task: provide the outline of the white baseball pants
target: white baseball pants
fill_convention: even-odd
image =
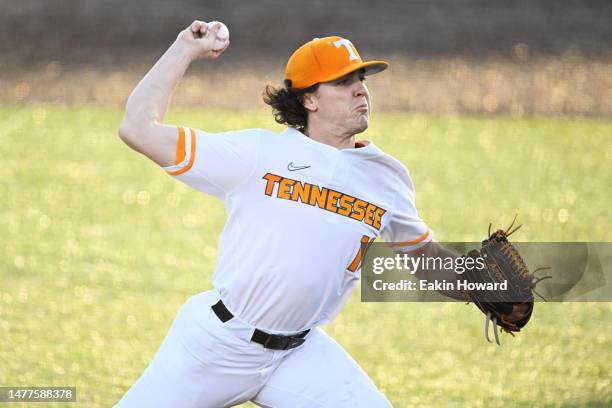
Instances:
[[[225,323],[221,322],[210,308],[221,298],[216,291],[212,290],[191,297],[180,309],[167,335],[153,359],[142,375],[118,403],[115,407],[153,407],[184,408],[226,407],[236,405],[250,400],[262,407],[285,408],[308,407],[363,408],[391,407],[390,403],[364,372],[339,344],[319,328],[311,330],[302,346],[289,350],[271,350],[250,341],[254,328],[235,317]]]

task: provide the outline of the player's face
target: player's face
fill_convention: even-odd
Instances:
[[[363,71],[356,71],[337,80],[320,84],[320,85],[313,95],[313,101],[316,105],[316,113],[320,121],[327,122],[329,126],[343,133],[357,134],[365,131],[369,125],[370,109],[371,108],[369,91],[365,83],[365,76]]]

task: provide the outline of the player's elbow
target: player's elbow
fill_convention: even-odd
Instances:
[[[169,166],[175,164],[176,158],[176,150],[178,136],[175,127],[159,125],[149,125],[143,124],[140,121],[136,122],[124,119],[118,130],[118,135],[122,141],[135,151],[142,154],[162,166]]]
[[[119,129],[118,130],[118,134],[121,140],[127,143],[131,140],[135,138],[135,127],[128,121],[124,119],[120,125]]]
[[[139,139],[141,139],[142,135],[139,135],[137,128],[133,124],[128,121],[124,120],[121,124],[118,130],[118,134],[121,140],[134,150],[140,151],[139,146]]]

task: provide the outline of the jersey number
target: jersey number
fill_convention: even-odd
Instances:
[[[371,244],[376,238],[371,238],[367,235],[363,235],[360,241],[360,247],[355,257],[352,261],[346,268],[351,272],[355,272],[360,265],[363,257],[365,253]]]

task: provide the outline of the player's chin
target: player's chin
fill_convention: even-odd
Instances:
[[[354,126],[354,133],[356,134],[364,132],[369,126],[369,116],[367,114],[359,116],[355,121]]]

